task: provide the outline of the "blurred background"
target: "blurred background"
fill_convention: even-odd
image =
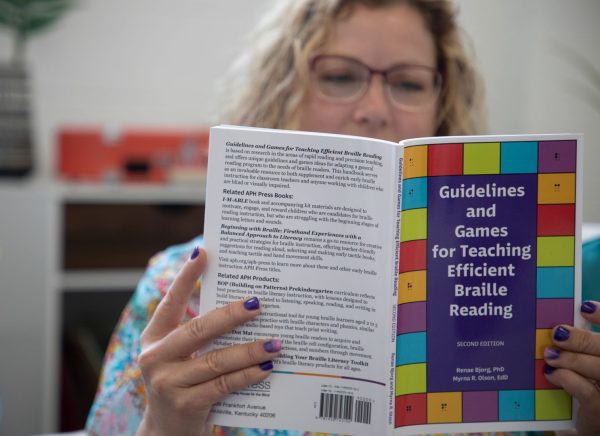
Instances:
[[[203,230],[203,174],[208,127],[218,121],[218,80],[243,47],[244,37],[274,0],[70,0],[34,0],[37,18],[21,28],[10,25],[11,7],[28,2],[1,0],[0,9],[0,73],[0,435],[22,435],[81,429],[93,397],[103,354],[111,332],[149,257],[163,247],[189,239]],[[455,0],[463,27],[470,36],[485,83],[491,133],[537,133],[582,132],[585,136],[584,189],[584,222],[600,223],[600,171],[596,170],[600,160],[600,3],[596,0]]]

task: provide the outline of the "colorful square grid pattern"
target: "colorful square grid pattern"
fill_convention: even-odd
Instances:
[[[557,323],[573,323],[574,268],[575,264],[575,202],[576,140],[558,141],[522,141],[475,143],[451,143],[413,146],[405,148],[403,181],[402,220],[398,290],[398,304],[395,421],[396,427],[419,424],[538,420],[566,420],[572,417],[571,398],[566,392],[550,384],[544,376],[543,350],[550,342],[551,328]],[[536,314],[535,357],[535,389],[461,392],[430,392],[427,387],[426,318],[427,288],[427,181],[429,177],[492,174],[526,174],[537,174],[537,247]]]

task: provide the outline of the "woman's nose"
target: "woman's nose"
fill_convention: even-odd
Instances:
[[[367,125],[371,128],[379,128],[384,127],[390,123],[392,114],[392,108],[385,88],[386,86],[383,78],[379,75],[373,75],[369,84],[368,88],[363,96],[357,103],[355,114],[355,121],[361,124]]]

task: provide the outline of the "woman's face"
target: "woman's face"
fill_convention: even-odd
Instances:
[[[422,15],[410,6],[400,5],[372,9],[358,5],[349,16],[344,16],[338,20],[330,37],[318,54],[349,57],[357,60],[373,70],[382,71],[400,64],[427,66],[436,68],[436,53],[433,37],[426,27]],[[415,137],[434,136],[437,104],[435,100],[423,107],[408,110],[393,104],[386,89],[382,74],[374,74],[366,91],[358,100],[350,102],[328,99],[317,93],[311,88],[300,118],[300,129],[304,130],[364,136],[394,141]]]

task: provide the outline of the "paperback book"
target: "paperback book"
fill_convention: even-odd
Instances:
[[[262,311],[258,318],[213,342],[218,347],[270,337],[282,338],[284,348],[274,363],[273,374],[261,383],[235,393],[215,405],[211,418],[216,425],[354,434],[389,434],[566,429],[574,427],[577,404],[565,391],[549,383],[544,376],[543,348],[551,345],[551,331],[556,324],[582,325],[574,310],[580,305],[581,188],[582,138],[576,134],[554,134],[416,138],[396,143],[363,137],[218,125],[211,129],[206,198],[205,241],[211,262],[204,277],[200,313],[251,295],[260,298]]]

